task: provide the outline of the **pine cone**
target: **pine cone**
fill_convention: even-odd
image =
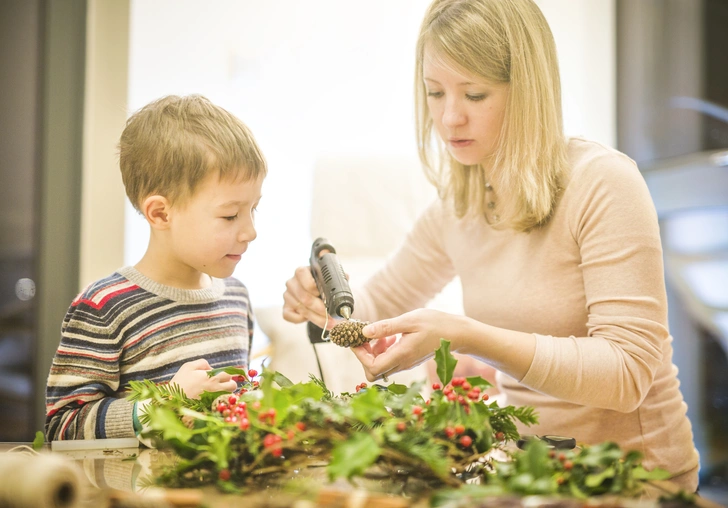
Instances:
[[[343,347],[357,347],[371,340],[362,334],[362,329],[370,323],[354,320],[344,321],[338,324],[331,329],[329,333],[330,340],[337,345]]]

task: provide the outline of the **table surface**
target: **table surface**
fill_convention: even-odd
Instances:
[[[214,485],[198,489],[162,489],[153,486],[154,475],[173,459],[168,453],[143,447],[118,449],[105,448],[58,452],[53,452],[46,443],[39,452],[62,455],[76,464],[82,473],[82,502],[79,507],[99,508],[110,507],[183,507],[236,508],[277,507],[292,506],[296,508],[324,507],[393,508],[418,508],[428,506],[427,488],[415,479],[393,480],[388,476],[359,479],[352,483],[344,481],[328,482],[324,463],[295,472],[283,488],[280,477],[274,484],[263,480],[252,489],[230,494],[222,493]],[[30,452],[30,443],[0,443],[0,452]],[[697,502],[700,508],[721,508],[716,504],[700,497]],[[638,503],[640,508],[659,506],[651,497]],[[661,487],[672,488],[671,483],[661,482]],[[610,506],[619,506],[612,500]],[[509,502],[508,506],[518,506]]]

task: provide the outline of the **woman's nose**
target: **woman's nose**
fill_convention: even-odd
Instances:
[[[448,101],[445,107],[442,120],[445,127],[454,127],[462,125],[467,122],[467,117],[461,105],[455,101]]]

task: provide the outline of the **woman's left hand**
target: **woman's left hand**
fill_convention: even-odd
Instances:
[[[364,367],[366,376],[369,381],[374,381],[397,372],[410,369],[433,357],[435,351],[440,345],[441,337],[454,343],[462,332],[465,318],[430,309],[418,309],[395,318],[379,321],[366,326],[363,331],[364,335],[374,340],[352,350]]]

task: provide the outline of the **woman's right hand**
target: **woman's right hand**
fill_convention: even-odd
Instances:
[[[321,298],[310,268],[306,265],[296,269],[294,276],[286,282],[286,290],[283,295],[284,300],[283,313],[283,319],[293,323],[299,323],[310,321],[322,328],[331,329],[335,324],[335,319],[329,315],[326,321],[326,308]]]

